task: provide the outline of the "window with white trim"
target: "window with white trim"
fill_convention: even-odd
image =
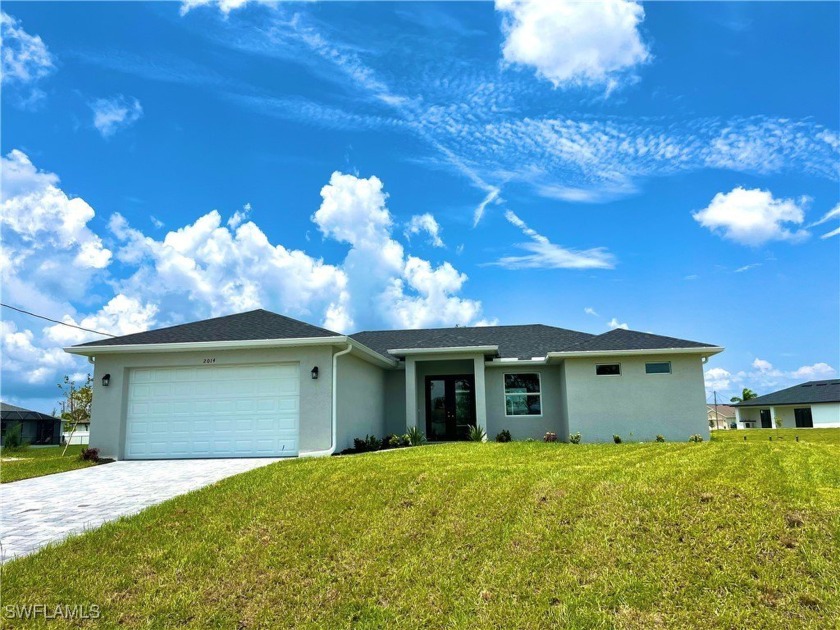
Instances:
[[[603,376],[621,376],[621,367],[619,363],[615,364],[596,364],[596,375]]]
[[[649,362],[645,364],[645,370],[647,374],[671,374],[671,361],[665,362]]]
[[[505,416],[542,416],[541,405],[541,382],[539,373],[517,373],[504,375]]]

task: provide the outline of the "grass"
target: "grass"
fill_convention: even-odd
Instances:
[[[775,441],[788,441],[795,442],[798,436],[800,442],[816,442],[840,444],[840,429],[830,428],[784,428],[780,429],[756,429],[734,430],[723,430],[711,431],[711,441],[744,441],[745,436],[748,442],[757,441],[769,441],[771,437]]]
[[[716,442],[602,445],[458,443],[328,459],[287,461],[261,468],[168,502],[3,566],[3,604],[98,604],[103,617],[84,626],[228,628],[319,627],[401,628],[548,627],[583,628],[832,628],[840,615],[840,445],[815,442]],[[61,626],[61,621],[42,621],[43,627]]]
[[[80,460],[79,455],[85,446],[81,445],[71,445],[67,450],[66,455],[62,456],[63,446],[30,447],[20,450],[0,449],[0,483],[5,483],[88,467],[95,464],[93,462]]]

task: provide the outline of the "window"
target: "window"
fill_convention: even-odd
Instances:
[[[524,374],[504,374],[505,416],[533,415],[537,416],[541,415],[541,399],[540,376],[537,372]]]
[[[596,367],[596,375],[620,375],[621,371],[620,364],[597,364]]]
[[[649,362],[651,363],[646,363],[645,368],[647,374],[671,374],[671,362]]]

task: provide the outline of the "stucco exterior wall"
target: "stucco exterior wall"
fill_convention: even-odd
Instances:
[[[693,434],[699,434],[708,440],[709,432],[706,410],[704,382],[701,357],[694,355],[651,355],[637,357],[565,359],[566,393],[569,432],[581,432],[584,442],[611,441],[614,434],[620,435],[624,440],[640,441],[653,440],[658,433],[672,441],[685,441]],[[672,370],[671,374],[645,374],[645,362],[671,361]],[[606,363],[621,363],[621,376],[596,376],[595,365]]]
[[[405,403],[406,391],[406,374],[404,368],[395,370],[385,370],[384,375],[385,382],[384,397],[384,422],[386,434],[403,434],[407,431],[406,420],[406,407]]]
[[[565,407],[562,391],[563,387],[562,366],[517,366],[509,364],[504,366],[486,365],[485,374],[487,398],[488,439],[493,440],[500,431],[507,429],[515,440],[523,440],[529,438],[541,440],[547,432],[555,432],[562,441],[568,439],[568,428],[565,421]],[[504,375],[516,373],[540,373],[542,416],[506,416],[504,393]]]
[[[332,378],[332,348],[328,346],[306,346],[295,348],[285,348],[188,352],[140,353],[101,355],[96,358],[94,370],[92,414],[89,446],[99,448],[102,457],[120,459],[124,458],[125,425],[129,370],[134,368],[155,367],[201,366],[205,358],[215,358],[214,366],[227,365],[244,365],[266,363],[298,363],[300,367],[300,452],[320,450],[329,448],[331,430]],[[101,386],[101,378],[106,373],[111,375],[110,387]],[[319,379],[311,379],[310,370],[316,365],[319,369]]]
[[[814,428],[840,428],[840,403],[823,403],[811,405]]]
[[[384,417],[385,387],[385,377],[384,370],[351,355],[344,355],[337,358],[338,387],[337,392],[337,435],[336,452],[352,447],[354,438],[363,437],[369,434],[382,438],[385,432]]]

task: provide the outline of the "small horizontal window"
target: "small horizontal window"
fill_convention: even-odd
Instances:
[[[596,375],[621,375],[621,369],[620,364],[600,364],[596,366]]]
[[[667,374],[671,373],[671,362],[649,362],[651,363],[646,363],[645,368],[647,374]]]
[[[505,398],[505,412],[507,416],[530,415],[541,415],[541,400],[540,375],[536,372],[526,374],[504,374]]]

